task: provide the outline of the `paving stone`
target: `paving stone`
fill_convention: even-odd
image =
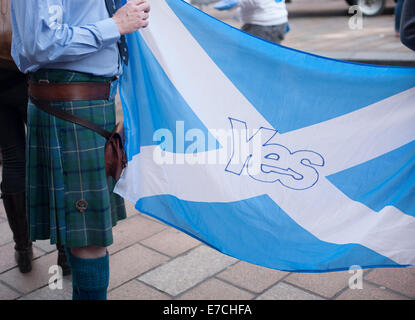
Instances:
[[[364,281],[362,289],[348,289],[337,297],[336,299],[341,300],[404,300],[408,299],[403,296],[394,293],[383,287],[374,286]]]
[[[134,279],[123,285],[113,290],[108,293],[108,299],[111,300],[170,300],[171,298],[167,295]]]
[[[48,285],[33,292],[29,294],[23,296],[18,300],[72,300],[72,284],[71,277],[63,277],[62,289],[57,288],[52,290]]]
[[[0,300],[13,300],[19,297],[20,295],[19,293],[13,290],[1,283],[0,284]]]
[[[5,222],[0,223],[0,246],[7,243],[11,241],[13,241],[13,235],[9,225],[7,221],[3,221]]]
[[[113,228],[114,238],[114,243],[107,248],[110,254],[114,253],[141,240],[151,236],[161,231],[166,228],[166,226],[149,220],[137,215],[133,217],[127,219],[120,222]]]
[[[259,293],[263,291],[287,275],[289,274],[286,272],[270,269],[241,261],[236,264],[230,267],[215,277],[226,280],[240,287],[245,288],[249,290],[254,292]]]
[[[14,254],[15,250],[14,249],[14,243],[10,243],[0,247],[0,258],[1,256],[0,263],[0,273],[4,272],[4,271],[14,267],[17,265],[15,261]]]
[[[118,252],[110,256],[110,280],[109,289],[116,287],[138,276],[164,262],[169,258],[154,251],[137,244],[132,246]]]
[[[280,282],[259,296],[258,295],[257,300],[323,300],[323,298],[304,291],[300,289],[285,283]]]
[[[127,217],[131,217],[139,214],[139,213],[135,208],[134,203],[130,202],[126,200],[125,201],[125,205],[127,216]]]
[[[206,246],[201,246],[192,250],[188,253],[182,256],[180,256],[157,268],[145,274],[138,279],[160,290],[168,293],[173,296],[177,295],[196,285],[207,278],[219,272],[238,260],[232,258]]]
[[[14,255],[15,253],[14,244],[15,246],[14,242],[11,242],[0,247],[0,273],[2,273],[9,269],[13,268],[17,266]],[[44,252],[37,249],[37,248],[33,247],[33,249],[34,259],[40,256],[44,255]]]
[[[0,200],[0,217],[6,219],[7,219],[6,213],[4,207],[3,202],[4,201]]]
[[[44,286],[47,285],[52,274],[49,274],[49,269],[52,265],[56,265],[57,259],[57,253],[52,253],[43,256],[37,259],[33,260],[32,265],[32,271],[28,273],[22,274],[17,267],[0,275],[0,280],[6,283],[20,292],[24,293],[28,293]]]
[[[200,284],[194,288],[182,295],[178,300],[248,300],[252,299],[254,295],[246,291],[240,289],[215,278],[212,278]]]
[[[139,215],[144,218],[149,220],[152,221],[156,222],[170,228],[172,228],[172,227],[157,219],[151,216],[144,213],[139,212]]]
[[[37,241],[33,242],[33,245],[38,248],[41,249],[46,252],[49,253],[54,251],[57,250],[56,245],[50,243],[50,240],[35,240]]]
[[[334,297],[336,294],[349,285],[349,280],[352,275],[346,271],[339,272],[319,273],[293,273],[283,280],[285,281],[313,292],[325,297],[330,298]]]
[[[173,228],[169,228],[151,237],[141,241],[141,243],[154,249],[161,252],[173,257],[183,253],[200,244],[200,242],[184,233],[177,230]]]
[[[365,278],[366,281],[369,281],[377,284],[391,289],[397,292],[412,298],[415,298],[415,274],[414,269],[407,268],[403,269],[399,268],[387,268],[383,269],[376,269],[371,271]]]

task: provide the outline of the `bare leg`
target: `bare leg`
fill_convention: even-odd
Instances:
[[[90,245],[92,246],[81,247],[77,247],[71,248],[71,254],[77,257],[82,258],[89,259],[93,259],[103,257],[106,255],[106,247],[94,246]]]

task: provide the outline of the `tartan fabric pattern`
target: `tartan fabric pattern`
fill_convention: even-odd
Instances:
[[[80,247],[90,245],[107,246],[113,243],[112,227],[121,219],[125,219],[126,215],[123,199],[112,192],[115,182],[111,177],[107,179],[105,171],[104,151],[106,139],[93,131],[70,122],[62,120],[40,110],[29,101],[28,110],[27,157],[26,197],[31,240],[49,239],[52,244],[58,241],[68,247]],[[115,126],[115,104],[113,100],[95,100],[93,101],[53,102],[53,106],[95,123],[111,132]],[[85,74],[60,70],[41,70],[30,76],[33,81],[43,79],[53,82],[67,82],[108,81],[108,79]],[[78,204],[85,204],[85,211],[79,208]]]

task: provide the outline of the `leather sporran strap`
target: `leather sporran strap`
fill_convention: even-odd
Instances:
[[[41,101],[31,96],[30,97],[33,104],[40,109],[54,116],[59,118],[79,125],[87,128],[96,132],[108,140],[111,137],[112,133],[108,131],[103,129],[99,126],[87,120],[80,118],[62,110],[56,108],[50,105],[49,103]]]
[[[127,160],[125,150],[123,145],[124,141],[124,126],[123,121],[117,124],[113,132],[106,131],[96,124],[84,119],[78,117],[59,109],[53,107],[47,102],[41,101],[31,96],[30,98],[33,104],[40,109],[54,116],[87,128],[94,131],[107,139],[107,142],[105,146],[105,161],[106,175],[113,177],[115,181],[118,181],[124,168],[127,166]]]
[[[4,60],[13,61],[11,55],[12,31],[11,19],[10,12],[10,6],[11,0],[0,0],[0,59]]]

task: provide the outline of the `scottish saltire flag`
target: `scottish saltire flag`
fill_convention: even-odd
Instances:
[[[116,192],[134,203],[138,210],[175,227],[226,254],[255,264],[286,271],[322,272],[347,269],[354,264],[364,268],[410,266],[415,264],[415,69],[365,65],[338,61],[298,51],[264,41],[227,25],[199,11],[182,0],[149,0],[152,7],[149,27],[128,37],[131,59],[122,79],[120,90],[127,133],[128,166],[117,186]]]

